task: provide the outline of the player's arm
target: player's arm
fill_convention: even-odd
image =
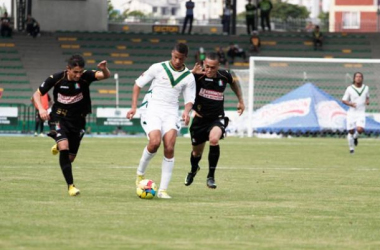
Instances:
[[[156,74],[157,70],[157,65],[159,64],[154,64],[137,79],[133,88],[132,100],[132,104],[131,108],[127,113],[126,118],[128,119],[132,119],[136,113],[137,107],[138,98],[141,90],[145,85],[153,80]]]
[[[183,92],[184,99],[185,103],[185,107],[184,111],[182,115],[182,119],[185,123],[185,125],[188,125],[190,121],[190,113],[192,109],[193,105],[195,101],[196,89],[195,79],[193,75],[191,75],[191,79],[190,81],[185,88]]]
[[[136,83],[133,88],[132,101],[132,105],[131,109],[127,112],[127,116],[126,114],[127,119],[132,119],[136,113],[137,107],[138,96],[139,96],[141,89]]]
[[[356,108],[356,104],[350,101],[350,95],[348,89],[345,92],[345,93],[342,99],[342,103],[350,107]]]
[[[245,108],[244,99],[243,101],[242,93],[241,89],[240,84],[233,80],[232,81],[231,85],[230,83],[231,88],[237,97],[238,98],[238,102],[237,106],[238,114],[240,115],[244,112]]]
[[[111,74],[110,71],[107,66],[107,61],[105,60],[103,61],[101,61],[97,66],[100,70],[101,71],[96,71],[95,76],[98,79],[96,80],[101,80],[109,78]]]

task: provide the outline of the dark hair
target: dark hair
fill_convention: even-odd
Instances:
[[[85,64],[85,62],[82,56],[78,55],[73,55],[73,56],[69,58],[68,62],[68,66],[71,68],[73,68],[77,66],[81,68],[84,68]]]
[[[182,43],[179,43],[175,45],[173,49],[174,50],[180,53],[185,55],[186,57],[188,54],[188,46],[186,44]]]
[[[360,74],[361,75],[363,80],[364,80],[364,76],[363,73],[359,72],[355,72],[353,76],[353,83],[355,83],[355,78],[357,74]]]
[[[219,61],[219,57],[216,53],[212,52],[208,53],[207,52],[206,57],[207,59]]]

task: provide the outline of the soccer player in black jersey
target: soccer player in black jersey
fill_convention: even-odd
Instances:
[[[204,61],[203,68],[197,63],[192,71],[196,80],[196,95],[195,102],[193,106],[194,117],[190,128],[190,132],[192,144],[192,151],[190,160],[191,164],[191,172],[189,172],[185,180],[185,186],[191,185],[195,176],[200,169],[199,165],[205,145],[206,141],[209,141],[210,146],[208,158],[209,164],[209,170],[206,183],[209,188],[215,189],[217,186],[215,182],[215,172],[220,155],[219,140],[223,138],[228,124],[228,117],[225,117],[224,108],[224,92],[228,83],[238,99],[237,109],[240,116],[244,111],[245,107],[240,86],[237,82],[234,81],[230,73],[225,70],[219,70],[219,59],[216,53],[208,53]]]
[[[51,128],[49,135],[55,140],[58,146],[60,155],[59,161],[63,174],[68,186],[68,191],[70,196],[76,196],[81,192],[75,187],[72,172],[72,162],[74,161],[84,134],[86,121],[85,119],[87,114],[91,113],[91,109],[90,86],[91,82],[108,78],[110,75],[106,60],[101,62],[96,66],[101,70],[97,71],[88,71],[84,69],[85,65],[84,59],[79,55],[73,55],[69,60],[65,70],[61,72],[51,75],[44,81],[33,95],[34,102],[38,108],[40,116],[43,120],[49,120],[49,124]],[[41,96],[46,94],[53,87],[53,95],[54,103],[50,114],[43,108],[41,101]]]

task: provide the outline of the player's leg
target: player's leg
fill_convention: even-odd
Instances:
[[[178,131],[176,129],[172,129],[170,130],[164,134],[163,138],[164,148],[164,157],[162,163],[162,169],[160,185],[158,192],[158,197],[161,198],[172,198],[167,194],[167,190],[172,176],[172,172],[174,167],[175,158],[174,160],[174,150],[177,134]]]
[[[349,114],[348,113],[346,124],[348,133],[347,136],[348,143],[349,149],[351,154],[354,153],[354,146],[355,148],[354,141],[354,137],[355,127],[356,121],[354,116]]]
[[[357,118],[356,123],[356,128],[353,138],[354,136],[354,145],[357,146],[358,144],[358,136],[363,133],[364,133],[364,131],[366,120],[365,114],[363,114],[359,117]]]
[[[69,147],[68,149],[69,153],[69,157],[70,163],[73,163],[77,155],[80,145],[80,143],[85,133],[85,132],[83,128],[79,133],[70,133],[69,140]],[[73,182],[70,186],[69,184],[68,191],[70,196],[76,196],[80,194],[80,190],[74,185],[74,180],[73,178]]]
[[[218,161],[220,156],[220,152],[219,141],[222,137],[223,136],[223,132],[222,128],[218,126],[215,126],[211,129],[209,137],[210,146],[208,158],[209,164],[209,171],[207,177],[207,186],[210,188],[216,188],[217,186],[215,182],[215,171],[217,167]]]
[[[151,160],[156,154],[161,142],[161,131],[159,130],[154,130],[149,132],[148,136],[149,140],[147,145],[144,149],[141,157],[139,163],[136,174],[137,174],[136,181],[136,186],[141,180],[145,179],[145,173],[147,169],[148,165]]]
[[[209,130],[208,124],[203,122],[203,119],[198,117],[194,117],[192,120],[189,131],[190,131],[192,146],[192,150],[190,158],[191,168],[191,170],[187,175],[185,179],[185,185],[187,186],[191,185],[193,181],[195,176],[200,169],[199,164],[200,160],[201,160],[205,144],[205,143],[208,139],[208,128]]]

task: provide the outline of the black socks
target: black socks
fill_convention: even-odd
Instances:
[[[59,160],[62,171],[62,172],[67,183],[67,185],[69,185],[73,184],[72,166],[70,160],[69,155],[69,151],[67,150],[62,150],[61,152],[60,150],[60,155]]]
[[[201,155],[200,157],[196,157],[192,155],[194,154],[191,152],[191,156],[190,160],[191,164],[191,173],[196,174],[196,173],[198,169],[199,165],[198,165],[201,159]]]
[[[215,145],[217,146],[210,146],[209,155],[208,154],[209,166],[209,172],[207,176],[207,178],[212,177],[214,177],[215,173],[215,172],[219,158],[220,154],[220,149],[219,145]]]

